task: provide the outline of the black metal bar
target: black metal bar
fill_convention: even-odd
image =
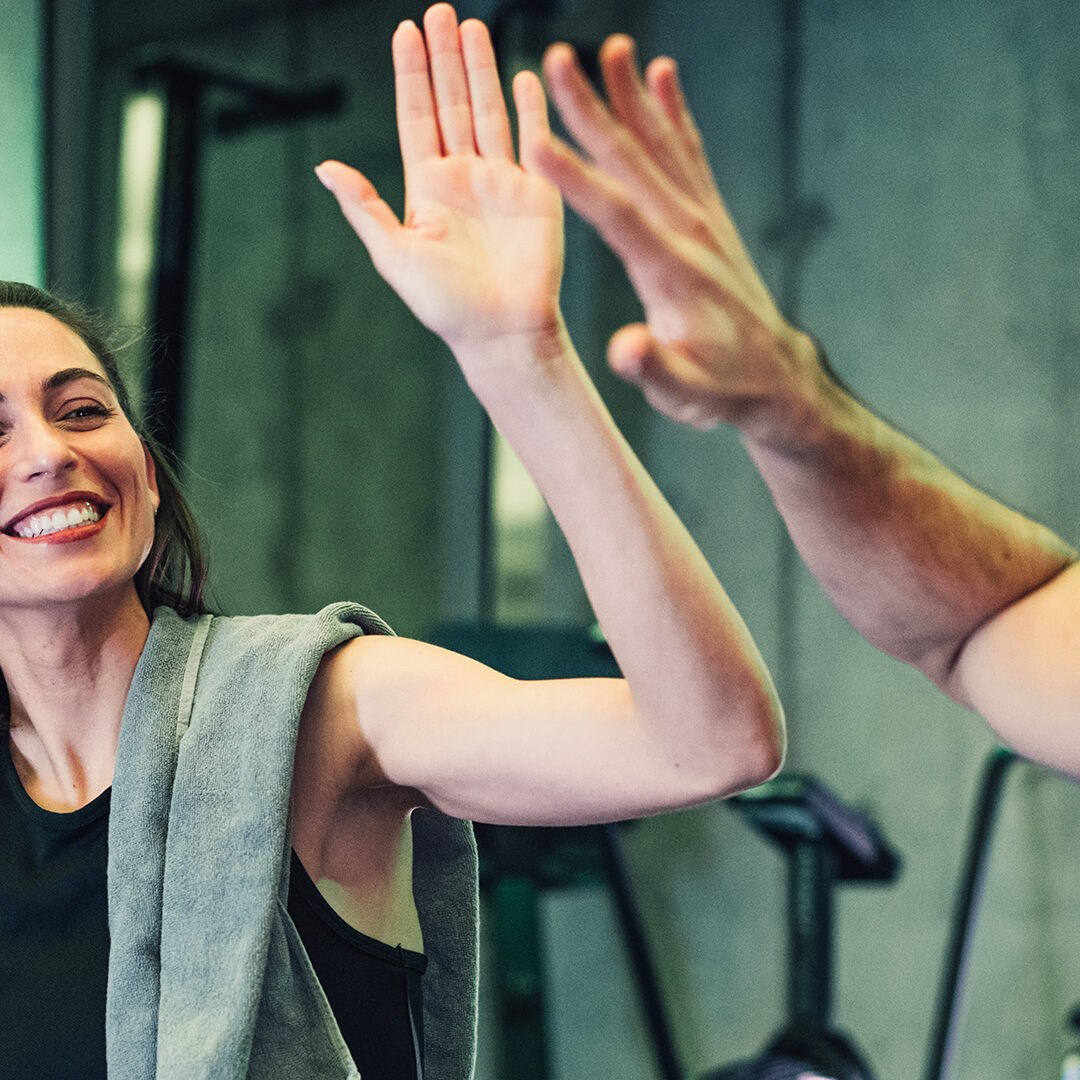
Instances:
[[[500,1006],[500,1076],[505,1080],[545,1080],[549,1073],[537,900],[537,886],[529,877],[505,874],[499,877],[492,886],[492,921],[499,963],[495,972],[496,996]]]
[[[177,450],[182,423],[182,383],[189,291],[194,243],[201,110],[204,84],[199,76],[180,67],[169,69],[162,83],[166,103],[155,293],[153,300],[153,329],[159,344],[154,353],[150,377],[151,419],[156,437],[171,450]]]
[[[150,418],[157,439],[176,452],[182,430],[184,360],[188,305],[195,240],[200,149],[205,131],[204,104],[207,90],[224,90],[239,96],[241,105],[223,111],[217,119],[217,133],[241,131],[260,123],[282,123],[336,112],[345,98],[339,86],[326,86],[305,90],[283,90],[172,58],[166,58],[142,63],[133,74],[142,84],[159,86],[165,99],[166,110],[157,247],[157,266],[152,318],[158,345],[152,358],[150,378],[151,407]]]
[[[650,1034],[660,1074],[663,1080],[683,1080],[684,1076],[645,932],[643,922],[635,901],[617,825],[607,824],[600,828],[602,853],[609,886],[616,905],[620,926],[633,970],[639,999]]]
[[[789,935],[788,1016],[790,1023],[825,1030],[828,1026],[831,1008],[833,897],[836,858],[833,846],[826,840],[800,840],[793,845],[790,852],[788,873],[789,893],[788,930]]]
[[[781,214],[781,227],[786,233],[786,257],[783,263],[779,297],[787,318],[797,319],[801,300],[802,254],[801,245],[792,242],[790,232],[798,217],[802,195],[801,99],[804,52],[802,32],[802,0],[780,0],[781,46],[780,103],[780,127],[781,149],[779,173]]]
[[[340,84],[327,84],[316,88],[286,89],[267,83],[262,83],[226,70],[168,56],[150,58],[144,57],[134,70],[135,77],[145,83],[164,82],[177,77],[232,94],[252,108],[262,110],[269,120],[298,119],[338,110],[344,101],[344,92]]]
[[[227,135],[245,132],[254,127],[270,124],[282,124],[322,115],[331,115],[339,111],[344,101],[344,90],[340,85],[330,84],[307,91],[295,92],[272,91],[262,88],[249,93],[250,103],[236,108],[224,108],[218,114],[215,121],[215,129],[218,134]]]
[[[1007,773],[1017,756],[1009,749],[999,748],[991,752],[984,766],[966,857],[956,901],[949,943],[943,968],[933,1029],[924,1080],[943,1080],[947,1077],[953,1051],[966,966],[969,958],[975,922],[989,859],[991,839]]]
[[[483,420],[480,459],[480,490],[478,556],[478,586],[477,609],[479,621],[487,623],[495,623],[497,593],[497,556],[495,551],[496,531],[494,517],[494,499],[493,495],[494,473],[495,432],[491,421],[484,415]]]
[[[808,200],[803,190],[802,107],[805,53],[803,0],[779,0],[780,58],[779,100],[779,217],[765,229],[764,241],[781,252],[779,279],[776,291],[780,309],[794,325],[801,321],[802,285],[807,254],[827,224],[828,216],[820,200]],[[801,560],[785,526],[779,521],[777,580],[778,645],[773,670],[789,715],[797,715],[801,700],[799,654],[802,635],[797,617]]]
[[[828,842],[835,852],[834,877],[837,882],[892,882],[900,871],[900,857],[876,826],[865,816],[844,803],[811,774],[785,772],[774,779],[729,799],[729,804],[741,812],[752,826],[788,851],[798,841]]]

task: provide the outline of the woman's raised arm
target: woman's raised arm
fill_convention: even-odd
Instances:
[[[398,27],[393,43],[398,119],[406,183],[406,210],[401,221],[360,173],[337,162],[324,163],[317,172],[370,252],[375,266],[421,320],[448,344],[476,396],[527,467],[568,540],[592,604],[626,680],[519,682],[429,645],[386,638],[361,638],[327,660],[320,683],[328,707],[342,717],[342,737],[375,758],[380,778],[416,790],[439,808],[460,816],[490,821],[563,823],[626,817],[699,802],[762,782],[780,766],[784,742],[782,716],[766,669],[749,633],[703,557],[614,425],[568,339],[558,301],[562,262],[562,207],[557,189],[534,169],[534,151],[549,135],[544,95],[535,74],[523,72],[514,80],[521,158],[516,159],[487,28],[473,19],[459,25],[449,4],[436,4],[425,15],[423,32],[409,21]]]

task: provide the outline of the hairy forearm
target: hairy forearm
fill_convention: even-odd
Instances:
[[[956,661],[970,635],[999,611],[1047,582],[1075,560],[1076,552],[1049,530],[997,502],[956,475],[928,451],[869,411],[822,367],[815,365],[815,376],[803,381],[798,402],[786,402],[781,422],[757,421],[744,431],[747,448],[769,487],[799,551],[840,612],[875,646],[918,667],[946,692],[963,701],[966,694],[955,678]]]
[[[804,559],[844,615],[875,645],[918,666],[946,691],[966,701],[956,665],[965,641],[994,614],[1045,583],[1073,561],[1074,552],[1053,534],[972,488],[915,443],[863,408],[827,371],[812,340],[785,321],[741,242],[716,189],[696,126],[683,98],[673,62],[659,57],[639,76],[630,39],[616,34],[605,43],[599,57],[608,103],[601,101],[568,46],[554,45],[545,58],[545,74],[563,120],[584,155],[549,137],[541,147],[537,161],[579,213],[592,222],[624,264],[644,307],[646,322],[622,328],[611,341],[608,361],[618,374],[641,387],[652,405],[674,419],[703,428],[726,422],[740,429]]]

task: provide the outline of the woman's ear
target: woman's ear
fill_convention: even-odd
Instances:
[[[147,445],[143,442],[144,457],[145,461],[147,484],[152,496],[152,501],[155,517],[160,504],[160,495],[157,482],[156,473],[156,462],[150,450]]]

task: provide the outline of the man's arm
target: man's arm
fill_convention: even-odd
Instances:
[[[1080,578],[1063,572],[1076,553],[1054,534],[973,488],[924,449],[868,410],[833,376],[812,340],[785,322],[759,276],[723,205],[670,59],[659,58],[639,77],[630,39],[617,34],[600,51],[607,103],[595,95],[567,45],[552,46],[544,62],[551,95],[586,159],[552,136],[537,153],[538,164],[622,259],[645,309],[646,321],[615,333],[608,358],[614,371],[640,386],[652,404],[674,418],[703,428],[725,422],[738,427],[804,559],[844,616],[876,646],[920,668],[948,694],[982,712],[1003,736],[1031,756],[1077,772],[1080,752],[1065,754],[1080,713],[1080,680],[1065,674],[1077,668],[1078,642],[1062,615],[1080,604]]]
[[[1074,552],[1049,530],[997,502],[956,475],[928,451],[872,413],[822,370],[818,389],[792,413],[755,425],[743,441],[767,483],[801,554],[840,612],[875,646],[919,668],[953,698],[973,705],[962,659],[966,642],[988,619],[1057,576],[1074,559]]]

